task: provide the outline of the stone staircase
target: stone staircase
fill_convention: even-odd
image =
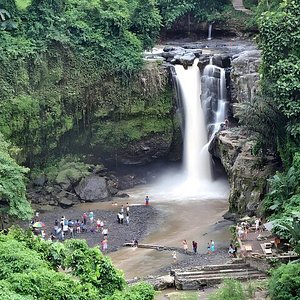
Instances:
[[[173,270],[172,273],[174,276],[175,287],[179,290],[195,290],[202,289],[205,287],[213,286],[220,283],[225,279],[230,278],[235,279],[240,281],[244,281],[256,279],[262,279],[266,278],[266,274],[253,268],[249,264],[242,262],[237,263],[228,264],[220,265],[210,265],[202,267],[194,268],[187,270]]]
[[[243,0],[233,0],[231,1],[233,6],[235,10],[244,12],[244,13],[248,14],[252,14],[251,10],[247,9],[244,7]]]

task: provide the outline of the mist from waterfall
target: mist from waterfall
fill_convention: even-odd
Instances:
[[[171,170],[160,177],[158,182],[151,187],[150,194],[155,194],[159,197],[163,197],[167,194],[170,199],[177,200],[193,199],[197,200],[218,199],[223,199],[227,197],[229,190],[227,180],[212,180],[211,159],[208,150],[208,133],[206,121],[206,117],[207,110],[202,108],[200,96],[201,92],[201,75],[198,66],[198,58],[191,67],[185,68],[180,65],[175,65],[175,71],[173,75],[176,80],[176,86],[177,94],[180,98],[183,108],[184,115],[183,120],[183,133],[184,137],[183,158],[182,170]],[[215,116],[220,123],[224,115],[220,107],[220,111],[216,111]],[[221,95],[226,93],[223,86],[220,85],[217,93]],[[215,125],[216,129],[219,126]]]

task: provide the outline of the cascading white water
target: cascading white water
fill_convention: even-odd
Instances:
[[[208,26],[208,36],[207,40],[211,40],[212,38],[212,24],[211,22]]]
[[[208,126],[211,138],[213,138],[214,134],[219,130],[220,126],[226,118],[227,108],[226,89],[226,85],[225,70],[219,67],[212,64],[212,59],[210,59],[210,63],[204,69],[202,80],[202,84],[206,89],[201,97],[204,104],[205,111],[207,116],[211,115],[208,119]]]
[[[178,111],[184,113],[184,126],[183,130],[184,134],[183,165],[182,171],[171,169],[158,178],[157,183],[153,185],[148,193],[158,198],[166,198],[172,200],[190,200],[225,199],[229,192],[227,180],[213,180],[211,168],[211,159],[208,150],[209,143],[206,119],[207,119],[207,113],[206,105],[210,106],[209,100],[205,98],[200,99],[201,85],[201,80],[200,71],[197,65],[199,59],[195,59],[194,65],[185,69],[180,65],[175,65],[173,77],[176,81],[175,87],[178,100]],[[224,100],[226,95],[225,76],[220,86],[216,82],[211,76],[206,76],[208,80],[207,85],[211,80],[214,84],[208,87],[214,91],[217,84],[218,95],[224,95]],[[224,106],[220,105],[220,112],[216,109],[214,119],[222,120],[223,116],[221,111],[225,111]],[[219,70],[222,74],[223,79],[223,71]]]
[[[193,65],[186,70],[180,65],[176,65],[175,68],[177,76],[177,80],[180,87],[182,101],[184,108],[184,155],[183,160],[184,168],[184,172],[188,181],[194,184],[200,181],[206,180],[211,181],[210,156],[207,150],[202,148],[207,144],[207,133],[204,114],[201,105],[200,95],[201,91],[201,81],[199,68],[197,67],[198,59],[196,59]]]

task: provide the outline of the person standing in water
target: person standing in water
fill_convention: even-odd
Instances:
[[[149,204],[149,200],[150,200],[148,196],[146,196],[145,199],[145,205],[148,206]]]

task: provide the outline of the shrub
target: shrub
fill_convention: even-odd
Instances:
[[[297,264],[291,264],[283,265],[273,272],[271,279],[270,279],[268,288],[272,300],[300,300],[300,263]]]
[[[152,286],[148,284],[144,283],[139,283],[122,292],[118,291],[113,294],[113,295],[107,298],[107,300],[122,300],[120,299],[133,300],[137,299],[140,300],[151,300],[154,298],[155,292]]]
[[[245,300],[246,298],[244,291],[240,282],[232,279],[225,279],[223,285],[217,292],[213,294],[208,297],[209,300]]]

